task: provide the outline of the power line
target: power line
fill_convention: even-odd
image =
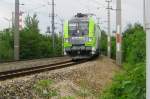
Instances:
[[[48,0],[44,1],[46,0],[30,0],[30,2],[26,1],[28,0],[21,0],[24,1],[24,2],[25,5],[29,5],[33,7],[36,5],[42,5],[47,4]],[[39,1],[41,2],[38,2]],[[33,2],[34,2],[34,3],[33,4]]]
[[[41,6],[34,8],[28,10],[28,12],[39,9],[46,7],[46,5],[41,5]]]
[[[24,10],[23,13],[28,13],[29,14],[31,12],[39,13],[43,13],[41,12],[36,12],[38,11],[35,12],[35,10],[42,9],[40,8],[45,8],[47,6],[45,5],[41,5],[41,6],[30,9],[26,10],[28,9],[25,10],[24,8],[25,12]],[[25,3],[24,5],[26,5]],[[45,14],[45,13],[44,12],[44,14]]]
[[[94,2],[96,2],[94,3],[102,6],[100,7],[106,8],[106,6],[105,6],[96,0],[92,0]]]
[[[8,2],[4,0],[2,0],[0,1],[8,4],[14,4],[12,2]]]

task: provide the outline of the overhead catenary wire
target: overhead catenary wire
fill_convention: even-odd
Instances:
[[[13,4],[13,2],[9,2],[5,0],[2,0],[0,1],[8,4]]]
[[[90,1],[93,2],[93,3],[99,5],[97,6],[101,6],[101,8],[106,8],[107,6],[103,4],[102,5],[99,1],[95,0]]]
[[[46,5],[48,1],[51,1],[49,0],[37,1],[37,0],[32,0],[33,2],[36,1],[35,3],[26,2],[22,0],[23,1],[20,0],[23,5],[24,3],[24,5],[20,7],[21,11],[23,11],[25,13],[23,17],[27,14],[30,13],[32,13],[33,15],[34,12],[38,14],[38,16],[44,15],[42,16],[44,17],[45,16],[46,18],[48,13],[45,11],[43,10],[45,9],[49,6],[47,5]],[[89,7],[91,8],[88,8],[92,11],[93,11],[92,7],[91,9],[92,5],[90,2]],[[4,1],[12,3],[9,1],[9,0],[2,0]],[[97,5],[95,4],[94,8],[97,8]],[[100,12],[102,16],[104,14],[102,12],[104,11]],[[87,9],[85,7],[82,8]],[[101,8],[103,7],[98,7]],[[42,11],[40,10],[43,9]],[[95,13],[97,13],[96,11]],[[37,6],[39,7],[36,7]]]
[[[46,4],[44,5],[45,4],[41,5],[37,7],[29,9],[24,10],[26,9],[22,9],[23,11],[23,13],[27,13],[28,14],[32,12],[36,12],[35,13],[39,11],[35,11],[46,7],[48,6]],[[38,12],[42,14],[42,12],[40,11]],[[25,3],[24,5],[26,5]]]

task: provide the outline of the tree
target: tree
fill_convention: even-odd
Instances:
[[[35,15],[37,14],[33,15],[33,17],[27,16],[25,22],[25,27],[21,32],[21,58],[24,59],[42,58],[47,57],[51,57],[53,56],[52,47],[52,38],[49,36],[44,35],[40,34],[40,32],[38,26],[39,20],[38,22],[37,15]],[[62,44],[61,40],[62,39],[56,36],[55,39],[56,48],[54,52],[56,56],[60,56],[61,54],[61,48],[60,44]]]
[[[100,47],[101,47],[100,51],[101,51],[103,55],[107,55],[107,36],[105,31],[103,29],[101,32],[101,36]]]
[[[125,62],[129,62],[135,64],[133,63],[140,62],[145,62],[146,54],[146,40],[145,42],[146,34],[142,26],[138,24],[133,25],[135,26],[129,25],[127,30],[123,33],[123,53],[124,57],[123,55],[124,58],[123,58]]]
[[[3,61],[8,60],[6,61],[11,60],[13,59],[13,38],[11,32],[6,31],[2,31],[0,34],[0,61]]]
[[[34,33],[39,33],[39,29],[38,26],[39,22],[37,18],[37,15],[35,14],[34,13],[33,17],[32,17],[28,15],[25,20],[25,25],[26,27],[25,28],[33,32]]]

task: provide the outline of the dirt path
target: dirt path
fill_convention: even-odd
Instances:
[[[116,65],[114,61],[106,58],[107,57],[100,57],[102,58],[85,63],[71,67],[70,67],[63,69],[42,73],[30,76],[23,77],[5,81],[0,82],[0,98],[8,98],[13,97],[13,99],[17,98],[22,99],[22,98],[29,99],[42,99],[40,98],[47,99],[93,99],[97,98],[95,96],[96,93],[100,93],[103,89],[105,87],[109,84],[111,83],[113,75],[118,71],[121,69]]]

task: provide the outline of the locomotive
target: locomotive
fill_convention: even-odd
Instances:
[[[64,43],[63,41],[64,49],[64,54],[69,56],[72,57],[73,60],[83,59],[87,58],[91,58],[100,54],[100,43],[101,31],[99,26],[94,19],[95,18],[91,15],[79,13],[69,20],[66,20],[64,23]]]

